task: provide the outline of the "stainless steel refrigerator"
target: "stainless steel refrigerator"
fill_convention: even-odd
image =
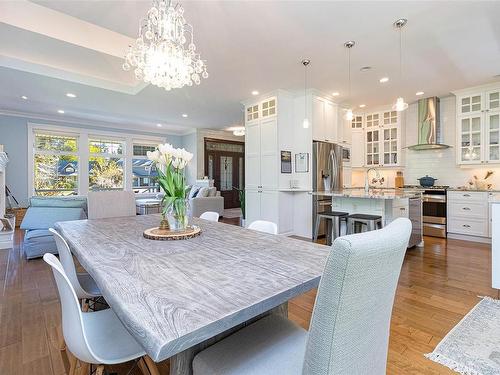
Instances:
[[[343,146],[331,143],[313,141],[313,164],[312,168],[313,174],[313,191],[318,192],[339,190],[343,188],[343,169],[342,165],[343,159]],[[313,234],[316,223],[316,213],[331,210],[331,206],[332,198],[327,196],[317,195],[313,195],[312,214],[313,216],[312,225]],[[319,236],[326,234],[326,226],[323,219],[319,229]]]

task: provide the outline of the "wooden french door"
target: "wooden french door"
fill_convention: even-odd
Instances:
[[[214,185],[224,198],[224,208],[235,208],[240,207],[239,197],[237,189],[244,189],[244,142],[230,141],[205,138],[205,176],[214,180]]]

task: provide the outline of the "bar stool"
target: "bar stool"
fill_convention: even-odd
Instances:
[[[378,215],[360,214],[351,214],[353,215],[348,215],[347,220],[347,226],[348,234],[358,233],[362,232],[362,226],[366,224],[367,231],[373,231],[371,230],[381,229],[383,225],[382,222],[382,217]]]
[[[326,211],[317,214],[316,218],[316,222],[314,236],[314,241],[316,241],[318,236],[321,219],[327,220],[328,229],[327,234],[327,244],[331,245],[336,238],[340,236],[341,221],[345,221],[349,214],[345,212],[331,211]]]

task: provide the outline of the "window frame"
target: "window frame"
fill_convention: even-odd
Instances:
[[[147,160],[147,156],[145,155],[135,155],[134,152],[134,147],[135,145],[146,146],[152,146],[156,147],[158,145],[156,144],[150,140],[140,139],[134,139],[132,145],[131,143],[132,161],[131,159],[132,171],[131,177],[132,185],[132,190],[136,189],[138,188],[134,188],[133,183],[133,177],[134,179],[133,170],[133,160],[139,159],[142,160]],[[156,194],[162,191],[161,190],[160,187],[158,192],[155,192]],[[140,195],[144,193],[136,193],[136,195]]]
[[[123,152],[121,156],[117,155],[109,155],[109,157],[124,159],[124,190],[129,191],[133,191],[132,185],[133,177],[132,164],[134,143],[144,143],[155,145],[167,142],[170,135],[160,136],[124,133],[102,130],[45,124],[33,123],[28,122],[28,148],[28,164],[27,168],[28,176],[28,196],[35,196],[34,185],[35,137],[35,133],[41,133],[65,136],[76,136],[78,148],[77,155],[79,165],[78,174],[78,184],[77,195],[86,196],[89,190],[89,168],[81,168],[81,166],[88,165],[89,159],[91,155],[89,151],[89,140],[96,137],[123,141]],[[102,156],[97,154],[92,154],[92,156]],[[108,154],[101,154],[106,157]]]

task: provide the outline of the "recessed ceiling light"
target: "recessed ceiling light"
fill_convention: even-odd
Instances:
[[[360,108],[363,108],[367,106],[364,104],[359,105]]]
[[[66,93],[66,96],[70,98],[76,98],[77,96],[73,93]]]
[[[370,70],[373,68],[370,66],[363,66],[365,67],[361,67],[360,70],[361,72],[365,72]]]
[[[255,96],[258,95],[259,95],[259,91],[255,90],[250,93]]]
[[[29,98],[27,96],[23,95],[20,97],[24,100],[27,100]]]
[[[60,114],[64,114],[65,112],[66,111],[60,109],[56,111]]]
[[[417,94],[415,95],[420,96],[424,94],[424,92],[422,91],[420,91],[415,93]]]
[[[159,123],[155,124],[158,125],[156,126],[161,128],[163,125]]]
[[[188,116],[188,114],[184,114],[186,113],[182,114],[183,119],[184,118],[187,118]]]
[[[332,96],[339,96],[340,95],[339,92],[334,92],[333,91]]]
[[[387,77],[383,77],[378,81],[381,83],[385,83],[389,81],[389,78]]]

